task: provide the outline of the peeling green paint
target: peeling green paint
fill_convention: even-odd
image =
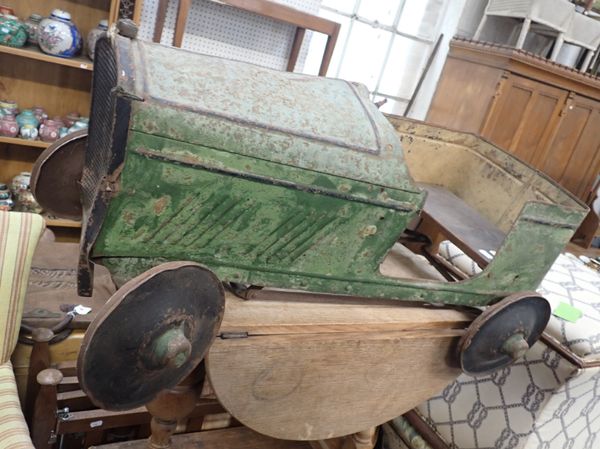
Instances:
[[[451,304],[486,305],[516,291],[535,289],[584,216],[586,209],[532,202],[526,204],[493,261],[480,275],[463,282],[452,283],[388,278],[379,273],[379,265],[410,221],[416,218],[426,196],[409,177],[399,139],[391,125],[361,93],[360,88],[340,80],[328,80],[290,74],[134,41],[128,57],[141,67],[132,81],[123,82],[124,97],[141,99],[131,103],[131,119],[124,163],[118,179],[118,189],[110,191],[107,211],[91,252],[92,259],[105,264],[118,279],[127,280],[165,260],[190,260],[206,265],[223,281],[321,292]]]

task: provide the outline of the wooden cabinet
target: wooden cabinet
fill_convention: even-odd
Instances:
[[[23,48],[15,48],[0,46],[0,99],[9,99],[17,101],[21,109],[42,106],[50,117],[63,116],[72,111],[77,111],[83,115],[89,115],[91,86],[92,62],[84,56],[70,59],[60,58],[44,54],[35,46],[27,46]],[[23,20],[33,12],[46,16],[54,9],[59,8],[70,12],[73,20],[81,32],[85,40],[90,30],[96,26],[101,19],[116,20],[120,0],[2,0],[1,3],[14,9],[16,15]],[[42,150],[49,145],[43,142],[0,137],[0,182],[7,183],[16,175],[22,171],[30,171],[34,162]],[[47,222],[49,226],[57,227],[56,232],[61,234],[75,233],[71,230],[80,228],[79,223],[68,220],[49,220]]]
[[[464,40],[454,40],[427,118],[432,123],[479,134],[544,172],[582,199],[586,197],[591,186],[600,170],[600,79],[583,74],[519,50]]]

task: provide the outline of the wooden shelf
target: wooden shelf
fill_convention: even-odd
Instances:
[[[19,138],[15,138],[7,137],[0,136],[0,143],[5,143],[14,145],[18,145],[30,147],[42,148],[46,148],[51,144],[40,140],[27,140]]]
[[[46,222],[46,225],[52,227],[75,228],[81,228],[81,222],[72,220],[55,218],[44,217]]]
[[[90,71],[93,70],[93,64],[91,60],[83,57],[67,58],[61,58],[43,53],[37,46],[27,46],[19,48],[16,48],[0,45],[0,53],[12,54],[26,58],[38,60],[51,63]]]

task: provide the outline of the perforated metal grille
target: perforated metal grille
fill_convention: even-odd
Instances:
[[[117,84],[117,73],[115,53],[108,39],[101,39],[97,43],[93,77],[93,90],[89,132],[85,166],[82,178],[83,201],[84,213],[89,212],[93,204],[101,180],[108,172],[111,159],[111,152],[115,115],[115,96],[112,91]]]

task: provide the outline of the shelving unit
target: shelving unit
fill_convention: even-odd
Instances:
[[[62,58],[45,54],[38,47],[29,45],[22,48],[15,48],[0,46],[0,99],[8,99],[16,101],[21,109],[42,106],[50,117],[63,117],[67,114],[75,111],[89,116],[93,62],[85,56],[74,58]],[[96,26],[101,19],[108,19],[111,24],[118,16],[120,0],[1,0],[3,5],[13,8],[17,16],[23,20],[34,12],[47,17],[52,10],[58,8],[69,12],[85,40],[90,30]],[[7,183],[16,175],[23,171],[30,171],[41,150],[50,145],[38,140],[32,141],[16,138],[0,137],[0,182]],[[78,240],[81,224],[74,221],[47,218],[46,222],[61,240]]]
[[[27,140],[19,138],[15,138],[7,137],[0,136],[0,144],[20,145],[22,146],[40,148],[45,149],[51,144],[40,140]]]
[[[77,229],[81,228],[81,222],[72,220],[65,219],[61,219],[45,217],[46,225],[49,226],[53,227],[70,228],[77,228]]]
[[[0,53],[13,54],[22,57],[50,63],[92,71],[93,69],[93,64],[91,60],[85,57],[66,58],[62,58],[50,55],[44,53],[36,46],[29,45],[21,48],[16,48],[4,46],[0,46]]]

